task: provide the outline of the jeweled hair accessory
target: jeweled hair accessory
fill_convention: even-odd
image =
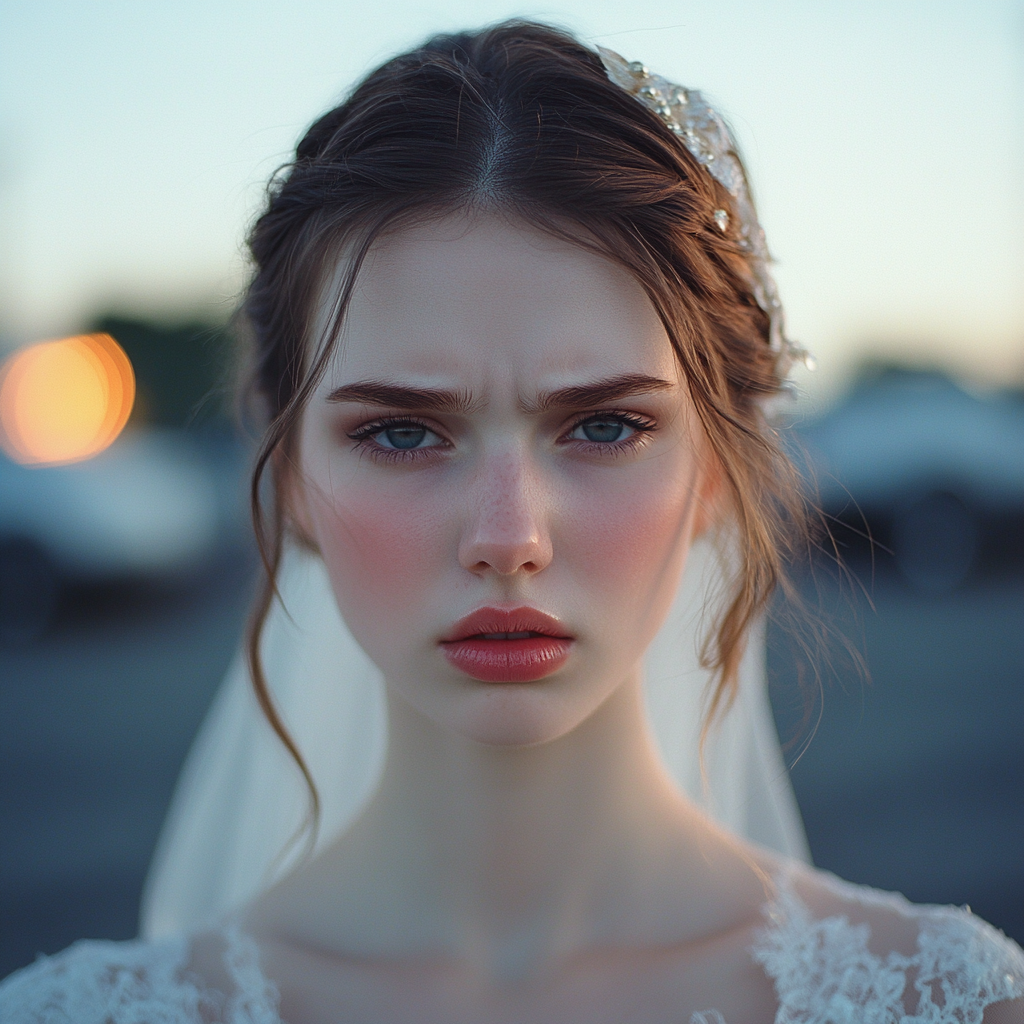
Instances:
[[[641,63],[627,61],[614,51],[597,47],[610,80],[654,112],[681,141],[693,156],[732,195],[738,220],[737,244],[748,253],[752,276],[752,289],[756,300],[770,320],[769,342],[779,361],[780,374],[784,377],[793,362],[801,362],[809,368],[814,368],[814,360],[807,351],[786,337],[783,310],[769,265],[770,259],[763,230],[759,224],[735,141],[725,123],[697,90],[687,89],[651,72]],[[730,215],[726,209],[716,209],[713,214],[716,224],[724,234],[729,228]]]

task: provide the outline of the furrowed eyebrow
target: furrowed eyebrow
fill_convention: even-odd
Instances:
[[[384,380],[366,380],[342,386],[331,391],[327,397],[328,402],[354,402],[410,410],[466,413],[473,410],[474,403],[468,391],[411,387]]]
[[[474,411],[479,406],[468,391],[412,387],[385,380],[364,380],[336,388],[327,395],[328,402],[355,402],[414,411],[428,411],[466,413]],[[644,374],[625,374],[589,383],[569,386],[542,394],[536,402],[521,402],[524,412],[537,413],[562,408],[582,408],[602,405],[632,396],[673,389],[673,382]]]
[[[568,386],[542,395],[536,403],[524,404],[528,411],[544,412],[554,408],[579,408],[602,405],[633,396],[672,389],[675,385],[670,381],[644,374],[624,374],[585,384]]]

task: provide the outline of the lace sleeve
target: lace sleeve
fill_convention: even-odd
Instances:
[[[179,937],[155,943],[90,941],[80,941],[57,955],[39,958],[35,963],[11,975],[0,986],[0,1019],[6,1024],[180,1024],[206,1024],[215,1008],[193,983],[181,976],[187,952],[187,940]]]
[[[870,950],[871,928],[867,923],[852,924],[845,914],[815,920],[790,883],[781,879],[778,898],[766,909],[769,924],[759,933],[751,952],[775,985],[779,1006],[775,1024],[981,1024],[987,1005],[1024,997],[1024,951],[1007,937],[965,909],[914,906],[901,897],[833,881],[829,883],[842,898],[883,913],[892,912],[917,923],[917,950],[910,955],[892,951],[882,956]]]
[[[234,993],[231,998],[227,1018],[229,1024],[282,1024],[278,1015],[279,993],[275,984],[265,976],[261,968],[259,951],[256,942],[232,920],[228,922],[224,932],[225,946],[224,961],[234,985]]]
[[[177,936],[157,941],[110,942],[102,941],[80,941],[56,956],[43,957],[0,983],[0,1024],[281,1024],[277,1010],[278,996],[276,986],[262,974],[257,944],[231,921],[221,932],[208,933],[222,956],[228,995],[208,985],[190,968],[194,937]]]

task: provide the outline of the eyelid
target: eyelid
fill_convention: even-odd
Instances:
[[[409,414],[384,416],[363,423],[353,430],[345,432],[354,449],[378,462],[385,464],[410,465],[437,458],[453,447],[452,443],[441,430],[432,426],[423,419]],[[440,443],[420,448],[400,449],[386,446],[374,437],[394,427],[411,427],[420,428],[436,437]]]
[[[420,427],[443,438],[443,433],[439,426],[431,424],[426,417],[418,417],[412,414],[384,415],[361,424],[354,429],[346,432],[347,436],[353,440],[362,439],[396,426],[403,427]]]
[[[615,419],[623,422],[637,431],[647,433],[657,429],[657,423],[652,417],[632,410],[608,409],[581,413],[572,418],[566,429],[566,433],[570,433],[582,424],[595,419]]]
[[[599,458],[613,458],[641,450],[648,444],[653,434],[658,428],[658,424],[653,418],[633,411],[619,410],[607,410],[587,413],[577,416],[563,432],[559,440],[559,444],[583,454]],[[603,419],[620,421],[632,431],[627,437],[608,442],[598,442],[570,436],[580,427],[590,421]]]

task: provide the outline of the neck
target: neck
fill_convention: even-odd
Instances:
[[[556,741],[528,748],[499,748],[451,736],[399,698],[390,699],[389,752],[382,782],[371,804],[351,829],[300,875],[286,897],[305,919],[320,918],[314,941],[371,954],[456,955],[477,961],[489,973],[513,978],[533,971],[539,964],[586,947],[679,940],[703,928],[711,847],[722,841],[677,789],[663,768],[647,727],[638,672],[581,725]]]
[[[677,811],[679,800],[674,788],[663,772],[647,731],[638,684],[620,688],[593,716],[562,738],[536,747],[510,749],[457,740],[428,723],[407,705],[391,708],[394,740],[377,807],[380,825],[397,824],[415,829],[418,857],[466,903],[463,910],[488,929],[555,910],[555,902],[577,903],[587,898],[587,889],[604,889],[610,872],[622,871],[623,861],[636,861],[636,836]]]

